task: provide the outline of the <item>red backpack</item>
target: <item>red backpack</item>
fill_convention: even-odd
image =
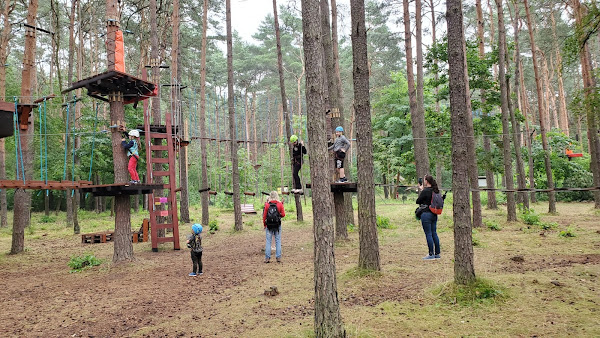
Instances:
[[[446,196],[442,196],[440,193],[436,193],[432,191],[432,196],[431,203],[429,207],[430,211],[435,214],[438,215],[442,214],[444,202],[444,197]]]

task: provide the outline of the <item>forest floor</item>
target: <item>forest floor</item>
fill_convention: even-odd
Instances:
[[[189,249],[174,251],[166,243],[158,253],[152,253],[150,243],[134,244],[135,262],[115,265],[111,264],[113,244],[81,244],[81,237],[65,227],[64,214],[47,218],[34,213],[31,227],[26,230],[26,250],[23,254],[9,255],[11,240],[9,228],[0,229],[0,330],[2,336],[97,336],[101,337],[134,336],[313,337],[313,254],[312,213],[309,200],[304,211],[305,222],[295,222],[295,212],[288,210],[283,225],[283,263],[263,264],[264,233],[259,215],[244,216],[244,231],[232,232],[232,211],[211,209],[211,219],[218,219],[220,230],[214,234],[204,233],[204,276],[188,277],[191,267]],[[546,230],[520,222],[506,223],[506,209],[484,211],[485,220],[499,229],[481,228],[474,231],[475,273],[495,285],[494,298],[479,297],[473,301],[461,302],[444,296],[453,278],[453,238],[451,205],[447,206],[438,223],[443,258],[433,261],[422,261],[427,252],[424,234],[413,213],[415,206],[411,203],[377,200],[377,214],[390,218],[391,228],[378,231],[382,271],[376,274],[365,274],[356,269],[359,250],[358,231],[351,231],[349,240],[336,243],[337,284],[342,316],[348,335],[352,337],[444,336],[600,336],[600,213],[589,203],[558,203],[558,215],[544,214],[548,203],[533,205],[543,222],[557,222],[557,227]],[[108,213],[81,212],[82,233],[112,229],[112,219]],[[104,261],[101,265],[72,274],[67,264],[71,256],[91,253]],[[277,286],[280,294],[272,298],[262,293],[271,286]],[[141,212],[132,215],[133,228],[137,228],[145,214]],[[181,224],[180,231],[182,243],[189,232],[189,224]],[[576,237],[562,238],[559,233],[569,229]],[[201,218],[199,209],[192,208],[192,220]]]

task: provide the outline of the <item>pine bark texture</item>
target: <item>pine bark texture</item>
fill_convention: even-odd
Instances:
[[[358,149],[357,156],[358,180],[358,216],[360,248],[359,257],[359,267],[365,269],[380,270],[380,259],[377,232],[375,203],[374,172],[371,112],[369,92],[369,76],[367,52],[367,33],[365,25],[365,13],[364,0],[351,0],[351,15],[352,29],[351,34],[353,57],[354,107],[356,118],[357,134],[357,145]]]
[[[484,20],[481,0],[476,1],[477,24],[478,46],[479,59],[484,59],[485,55],[484,38]],[[487,191],[487,209],[497,209],[496,191],[492,190]],[[486,166],[485,171],[486,181],[486,185],[488,189],[495,189],[494,175],[489,166]],[[485,135],[483,137],[483,147],[486,154],[491,154],[491,144],[489,136]],[[483,89],[480,90],[481,101],[482,105],[485,106],[486,98],[486,91]],[[487,115],[486,109],[484,108],[484,114]]]
[[[240,200],[240,193],[239,172],[237,150],[238,146],[237,141],[235,123],[234,91],[233,60],[232,39],[231,16],[231,0],[226,0],[226,15],[227,37],[227,59],[228,81],[228,98],[229,120],[229,125],[231,141],[230,147],[232,166],[233,203],[234,207],[234,227],[236,231],[241,231],[243,228]]]
[[[303,38],[306,69],[307,127],[310,152],[309,156],[313,198],[314,264],[315,307],[314,318],[314,328],[316,337],[344,337],[345,333],[340,313],[337,289],[334,249],[334,237],[333,208],[330,189],[329,160],[327,148],[327,137],[329,133],[326,127],[325,109],[323,99],[323,54],[319,7],[319,0],[302,0]]]
[[[520,124],[516,119],[514,110],[509,104],[509,109],[513,134],[513,141],[515,153],[517,172],[517,181],[518,189],[521,190],[526,189],[526,177],[521,148],[521,128]],[[520,54],[519,41],[518,37],[520,32],[519,25],[519,4],[513,3],[515,11],[515,16],[513,20],[514,47],[515,51],[514,66],[515,71],[514,80],[515,85],[513,94],[518,103],[518,100],[520,91],[519,87],[525,85],[519,81],[521,77],[519,63],[520,65]],[[529,209],[529,200],[527,192],[522,191],[518,195],[517,203],[523,203],[524,209]]]
[[[453,189],[454,255],[454,278],[456,284],[466,284],[475,280],[472,239],[472,229],[469,200],[469,187],[468,162],[464,160],[468,155],[468,147],[466,138],[468,134],[468,126],[467,119],[471,119],[471,113],[468,109],[467,101],[470,99],[467,91],[466,80],[466,72],[464,34],[462,5],[460,0],[447,0],[447,11],[446,15],[448,36],[449,82],[449,92],[451,116],[452,141]]]
[[[11,1],[5,0],[2,10],[2,30],[0,34],[0,100],[6,101],[6,67],[2,66],[5,65],[8,57],[9,51],[8,45],[12,36],[12,25],[10,21],[10,15],[14,9],[15,3]],[[7,196],[6,189],[0,189],[0,227],[8,227],[7,208]],[[0,139],[0,180],[6,180],[6,157],[5,138]]]
[[[133,260],[134,256],[131,235],[130,212],[130,200],[129,196],[115,196],[114,202],[115,214],[115,230],[113,262],[121,262]],[[121,133],[116,129],[112,129],[111,135],[114,169],[115,183],[126,183],[128,180],[127,157],[121,143]],[[110,104],[110,119],[111,125],[123,125],[125,120],[124,109],[121,93],[111,93],[112,96]],[[109,70],[115,70],[115,40],[116,32],[119,28],[118,26],[109,24],[107,27],[107,42],[106,44]],[[117,0],[107,0],[106,5],[106,16],[107,20],[116,20],[112,23],[118,22],[118,5]]]
[[[207,154],[206,125],[205,121],[206,117],[206,64],[208,17],[208,0],[204,0],[203,5],[202,30],[201,55],[201,59],[200,108],[199,126],[201,141],[201,189],[209,188],[207,166]],[[202,220],[202,224],[206,226],[209,222],[209,191],[201,193]],[[212,187],[214,190],[216,187]]]
[[[24,249],[24,230],[30,223],[31,192],[21,189],[16,189],[14,197],[14,210],[11,254],[21,253]],[[32,92],[34,80],[36,72],[35,55],[36,49],[36,33],[34,29],[25,28],[25,46],[23,60],[21,91],[21,99],[20,103],[33,103]],[[32,141],[34,133],[34,124],[33,118],[35,114],[31,114],[28,120],[29,126],[27,130],[20,130],[20,138],[23,160],[23,167],[25,171],[25,179],[30,181],[33,177],[33,166]],[[38,7],[38,0],[30,0],[27,15],[27,24],[34,26]]]
[[[409,106],[411,117],[411,121],[414,144],[414,155],[416,166],[416,171],[417,177],[423,177],[429,173],[429,161],[425,129],[425,123],[424,114],[420,114],[418,107],[416,89],[414,77],[413,67],[412,46],[409,7],[409,0],[403,0],[405,48],[406,55],[407,77],[409,100]]]
[[[538,101],[538,111],[540,123],[540,130],[544,155],[544,161],[547,180],[547,188],[552,190],[548,192],[549,204],[549,213],[556,213],[556,201],[554,189],[554,185],[550,160],[550,151],[546,133],[546,126],[544,122],[543,105],[543,98],[541,80],[541,76],[538,65],[537,56],[537,50],[533,34],[532,22],[528,0],[524,0],[530,42],[535,78]]]
[[[509,122],[510,113],[508,108],[509,100],[506,73],[506,33],[504,21],[504,15],[502,7],[502,0],[495,0],[497,8],[498,18],[498,36],[499,62],[499,79],[501,94],[501,114],[503,137],[502,135],[503,149],[504,173],[506,184],[506,190],[514,190],[514,183],[512,161],[512,156],[510,136],[511,132]],[[506,192],[507,200],[507,221],[511,222],[517,220],[516,211],[515,192]]]

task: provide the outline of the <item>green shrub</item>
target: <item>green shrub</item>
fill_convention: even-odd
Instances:
[[[576,237],[576,235],[573,229],[569,227],[565,230],[560,231],[559,236],[562,237],[567,238]]]
[[[390,219],[387,217],[377,215],[376,218],[376,223],[378,228],[385,229],[391,229],[392,227],[392,225],[390,223]]]
[[[43,215],[40,221],[42,223],[53,223],[57,220],[54,217],[50,216]]]
[[[540,223],[540,219],[539,215],[535,213],[536,212],[532,209],[524,209],[521,214],[521,217],[524,223],[530,225],[537,225]]]
[[[352,233],[356,231],[355,225],[353,224],[348,224],[347,228],[349,233]]]
[[[549,230],[554,229],[558,227],[558,224],[554,222],[553,223],[543,222],[539,222],[539,227],[543,230]]]
[[[67,265],[71,268],[71,273],[76,272],[80,272],[86,269],[102,264],[102,261],[94,256],[93,254],[86,254],[79,256],[71,256],[70,260]]]
[[[491,220],[483,220],[484,225],[485,225],[491,230],[496,231],[500,231],[501,229],[501,228],[498,222]]]
[[[465,306],[469,306],[475,303],[490,302],[506,298],[506,294],[503,289],[503,288],[488,280],[478,278],[473,282],[466,285],[456,284],[453,282],[446,284],[434,291],[441,300],[453,304],[457,304]]]
[[[210,220],[208,225],[209,227],[209,233],[213,234],[217,231],[219,230],[218,223],[219,222],[215,219],[211,220]]]

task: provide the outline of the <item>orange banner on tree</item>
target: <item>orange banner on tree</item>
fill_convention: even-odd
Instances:
[[[115,70],[121,72],[125,73],[124,49],[124,44],[123,33],[120,29],[116,31],[115,44]]]

